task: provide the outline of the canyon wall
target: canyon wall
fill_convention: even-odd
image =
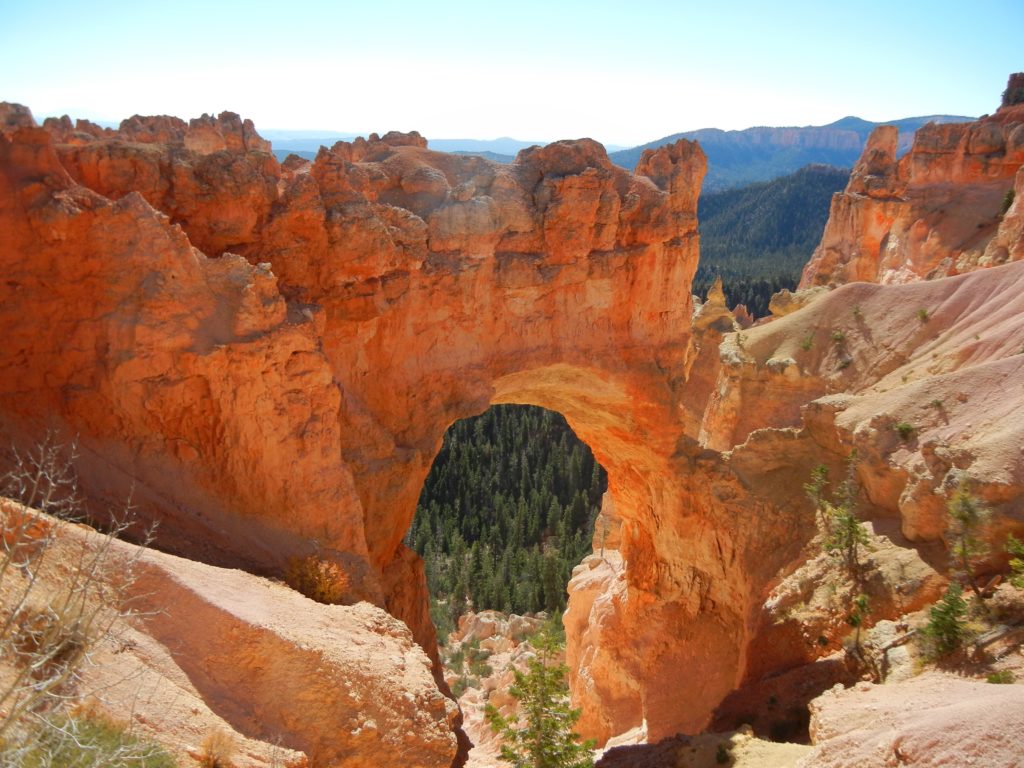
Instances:
[[[1018,172],[1024,160],[1024,105],[1006,106],[974,123],[928,124],[917,131],[910,152],[897,160],[898,130],[886,125],[874,130],[844,192],[834,195],[827,225],[821,242],[803,272],[801,287],[863,281],[891,284],[958,274],[1022,259],[1020,198],[1024,179]],[[1015,192],[1015,205],[1005,211],[1011,189]]]
[[[528,403],[560,411],[609,472],[607,518],[614,521],[615,551],[590,556],[574,575],[566,621],[574,700],[584,708],[581,730],[601,740],[637,727],[653,739],[707,727],[715,706],[737,687],[816,658],[825,650],[792,637],[770,600],[771,590],[798,567],[815,532],[813,513],[800,488],[822,461],[839,474],[850,447],[858,447],[866,516],[920,552],[942,537],[944,498],[965,474],[1000,512],[1002,531],[1021,527],[1021,427],[1011,416],[1022,404],[1024,263],[1014,263],[953,278],[890,286],[857,284],[822,293],[781,319],[739,333],[720,296],[696,307],[689,292],[698,257],[696,204],[706,163],[699,146],[684,141],[645,154],[633,176],[611,164],[601,146],[586,139],[524,150],[512,165],[433,152],[415,132],[338,143],[309,163],[293,157],[279,165],[248,121],[230,113],[185,122],[172,118],[131,118],[114,131],[58,119],[38,128],[24,107],[0,106],[0,229],[6,237],[0,286],[0,427],[17,444],[31,444],[51,429],[77,441],[85,493],[96,502],[132,498],[143,518],[159,521],[158,545],[196,560],[276,575],[292,555],[313,553],[339,562],[350,576],[346,602],[369,601],[403,620],[437,665],[421,561],[402,544],[425,476],[449,424],[498,403]],[[895,133],[877,131],[844,194],[836,196],[825,238],[804,275],[805,284],[906,282],[1019,260],[1022,252],[1018,107],[974,124],[923,129],[910,155],[895,162]],[[1017,172],[1018,200],[997,220],[999,204]],[[928,249],[899,250],[915,226]],[[911,420],[911,440],[894,429],[899,420]],[[986,405],[989,392],[1002,392],[997,408]]]

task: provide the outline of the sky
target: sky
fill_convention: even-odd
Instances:
[[[195,1],[153,2],[42,0],[0,0],[0,99],[29,105],[37,119],[60,114],[115,122],[134,114],[172,114],[186,119],[229,109],[255,121],[257,129],[302,129],[358,133],[417,130],[427,138],[516,138],[535,142],[588,136],[609,145],[633,146],[671,134],[706,127],[740,129],[756,125],[823,125],[850,114],[876,121],[931,114],[977,115],[995,111],[1009,72],[1024,70],[1024,0],[919,0],[781,2],[607,1],[431,2],[424,0],[293,0],[284,3]]]

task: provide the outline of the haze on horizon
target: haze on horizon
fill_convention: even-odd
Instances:
[[[968,13],[960,2],[760,3],[666,2],[639,0],[629,5],[600,0],[491,5],[463,0],[433,4],[395,0],[384,9],[367,2],[300,0],[287,4],[182,1],[172,4],[55,0],[47,3],[5,3],[0,34],[0,99],[27,104],[38,118],[60,114],[116,122],[133,114],[172,114],[184,118],[230,110],[254,121],[258,129],[300,129],[355,133],[417,130],[428,138],[514,138],[541,141],[589,136],[607,144],[632,146],[675,133],[707,127],[740,129],[756,125],[821,125],[851,114],[875,121],[930,114],[978,115],[994,111],[1008,73],[1024,69],[1018,32],[1024,27],[1024,5],[1017,0],[979,0]]]

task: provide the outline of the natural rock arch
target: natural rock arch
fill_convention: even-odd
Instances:
[[[562,413],[609,473],[609,495],[620,526],[621,568],[608,585],[591,629],[583,633],[592,605],[570,606],[572,657],[579,673],[576,694],[587,710],[583,728],[602,739],[646,721],[651,737],[704,727],[714,706],[744,675],[749,595],[800,545],[799,535],[780,546],[774,510],[755,521],[737,478],[697,469],[701,454],[695,440],[713,376],[713,365],[691,370],[703,350],[692,334],[690,286],[698,255],[695,209],[705,159],[697,146],[683,142],[645,156],[634,177],[611,165],[600,146],[584,140],[525,151],[510,168],[430,152],[404,136],[335,148],[313,167],[322,200],[373,178],[354,201],[335,206],[342,232],[385,228],[395,253],[383,260],[378,241],[358,258],[340,238],[307,262],[321,270],[345,253],[344,285],[333,285],[319,273],[269,257],[283,284],[302,287],[325,312],[324,349],[344,390],[366,417],[367,428],[343,450],[365,515],[368,558],[381,577],[386,606],[410,625],[427,648],[434,642],[423,598],[421,564],[399,543],[412,520],[422,483],[450,424],[499,402],[537,405]],[[714,481],[729,489],[711,510],[706,486]],[[703,355],[717,357],[716,344],[706,344]]]
[[[620,565],[581,585],[569,613],[570,657],[578,673],[575,693],[586,710],[584,729],[602,739],[646,721],[650,738],[706,726],[712,708],[746,674],[752,607],[768,579],[800,550],[805,510],[776,488],[753,503],[746,475],[785,472],[755,446],[729,468],[695,442],[718,367],[715,324],[693,325],[690,285],[698,257],[696,202],[706,162],[698,146],[684,141],[643,155],[634,176],[612,165],[600,145],[586,139],[525,150],[511,166],[431,152],[415,133],[338,144],[309,164],[292,158],[279,167],[248,124],[231,115],[192,122],[127,120],[119,133],[61,123],[38,129],[18,110],[9,113],[0,151],[0,211],[10,236],[1,320],[10,341],[0,353],[0,414],[9,433],[31,437],[46,414],[82,437],[86,491],[118,499],[133,481],[141,510],[163,521],[161,544],[203,559],[273,570],[292,554],[316,550],[345,562],[352,575],[351,599],[369,599],[405,620],[426,650],[436,651],[419,561],[402,544],[424,479],[449,424],[502,401],[539,405],[562,413],[608,471],[611,504],[619,521]]]

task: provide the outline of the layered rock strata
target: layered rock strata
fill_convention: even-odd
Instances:
[[[844,192],[834,195],[829,219],[821,242],[803,272],[801,287],[859,282],[902,283],[957,274],[1022,259],[1020,202],[1024,179],[1018,172],[1024,162],[1024,104],[1002,106],[996,113],[973,123],[929,124],[916,131],[911,151],[897,160],[898,130],[886,125],[874,130]],[[1010,210],[1004,210],[1013,192],[1016,202]]]

